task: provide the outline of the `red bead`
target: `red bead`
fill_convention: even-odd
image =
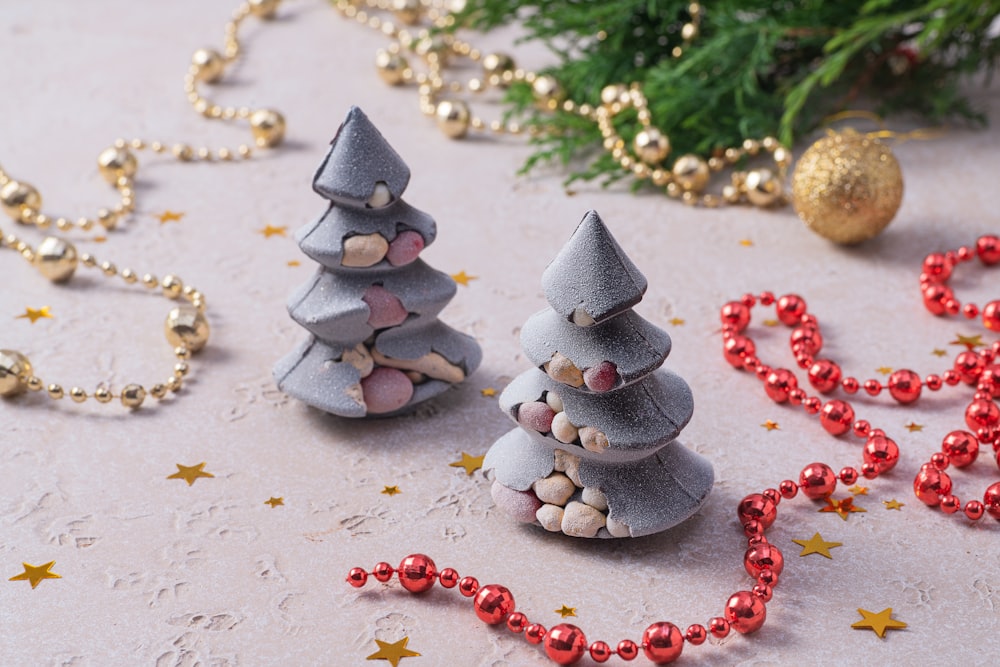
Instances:
[[[956,315],[960,312],[961,304],[958,300],[952,299],[945,302],[945,310],[947,314],[952,315]]]
[[[726,338],[723,345],[724,349],[723,352],[725,360],[731,365],[738,369],[743,368],[744,362],[747,357],[755,354],[755,344],[751,339],[742,335],[736,334]]]
[[[950,494],[952,486],[951,480],[947,473],[936,470],[932,467],[924,466],[918,473],[914,481],[914,492],[918,499],[930,506],[937,506],[940,502],[942,497]]]
[[[770,488],[763,490],[762,495],[769,499],[776,505],[780,504],[781,499],[781,495],[777,489]]]
[[[1000,237],[993,235],[984,235],[977,240],[976,245],[976,252],[981,262],[985,265],[992,265],[1000,263]]]
[[[953,291],[947,286],[940,284],[932,284],[922,289],[923,302],[926,309],[934,315],[939,316],[946,314],[946,302],[953,301]]]
[[[751,539],[758,537],[763,537],[763,532],[765,529],[759,520],[751,519],[746,521],[743,525],[744,534]]]
[[[748,308],[752,308],[756,303],[756,298],[753,294],[749,293],[744,293],[740,298],[741,303]]]
[[[477,579],[470,576],[468,576],[461,579],[458,584],[459,592],[465,597],[471,597],[475,595],[479,588],[479,583]]]
[[[634,641],[626,639],[621,641],[617,646],[616,651],[621,658],[627,661],[633,660],[639,655],[639,647]]]
[[[869,480],[874,479],[880,474],[877,467],[875,463],[869,462],[865,462],[862,466],[861,470],[862,476]]]
[[[790,499],[795,497],[799,491],[798,486],[793,480],[784,480],[779,485],[779,490],[783,497]]]
[[[876,396],[880,394],[883,388],[881,384],[878,380],[874,379],[870,379],[865,381],[863,386],[866,392],[867,393],[872,396]]]
[[[807,371],[808,379],[812,386],[821,393],[825,394],[834,390],[839,386],[842,376],[842,372],[839,366],[835,363],[826,359],[816,359]]]
[[[809,397],[803,400],[802,405],[807,414],[814,414],[818,413],[822,405],[822,401],[815,397]]]
[[[778,318],[781,322],[789,326],[794,326],[800,323],[802,315],[806,314],[807,306],[805,300],[798,296],[793,294],[788,294],[781,297],[777,300],[776,310]]]
[[[765,306],[771,306],[775,301],[775,295],[771,292],[765,291],[760,293],[759,298],[761,304]]]
[[[985,365],[985,361],[980,355],[973,351],[969,350],[962,352],[956,356],[954,364],[954,369],[963,383],[972,385],[976,384],[983,371]]]
[[[768,568],[766,568],[757,575],[757,583],[769,586],[773,588],[778,584],[779,577],[774,571]]]
[[[514,633],[520,633],[524,631],[528,624],[528,620],[525,614],[518,612],[513,612],[507,617],[506,624],[509,630]]]
[[[363,587],[367,583],[368,573],[363,568],[357,567],[353,567],[349,572],[346,580],[352,587],[359,588]]]
[[[581,629],[571,624],[560,624],[551,628],[545,636],[544,643],[546,653],[550,659],[560,665],[566,665],[573,664],[580,660],[587,651],[587,640]]]
[[[722,325],[731,327],[734,332],[741,332],[746,328],[750,321],[750,311],[745,305],[739,302],[733,301],[725,304],[721,309],[720,314],[720,318]]]
[[[857,481],[859,474],[855,468],[851,467],[845,467],[840,472],[838,476],[839,480],[846,485],[852,485]]]
[[[596,641],[591,644],[589,648],[589,652],[591,659],[598,663],[603,663],[608,661],[613,654],[613,653],[610,647],[606,642],[600,641]]]
[[[761,494],[751,494],[744,498],[739,504],[737,508],[738,517],[741,525],[746,525],[749,521],[754,520],[758,521],[761,525],[762,529],[766,530],[771,525],[775,519],[777,514],[777,508],[774,502]]]
[[[1000,398],[1000,365],[992,364],[983,369],[982,373],[979,379],[979,386],[986,391],[994,398]]]
[[[761,628],[766,619],[766,608],[764,602],[749,591],[739,591],[731,596],[726,604],[724,614],[733,629],[742,634],[750,634]]]
[[[459,574],[452,568],[445,568],[438,574],[438,578],[442,586],[447,589],[450,589],[456,586],[459,580]]]
[[[852,430],[855,436],[862,438],[867,438],[871,432],[871,424],[866,420],[857,420],[852,426]]]
[[[924,381],[929,390],[936,391],[940,390],[943,384],[942,378],[938,375],[932,374],[926,377]]]
[[[910,370],[904,369],[893,372],[889,377],[888,382],[889,392],[893,398],[902,404],[908,404],[917,400],[921,393],[922,384],[919,375]]]
[[[960,262],[966,262],[971,260],[975,255],[975,250],[967,246],[961,246],[957,251],[957,257]]]
[[[944,514],[953,514],[961,508],[961,502],[955,495],[948,495],[941,498],[940,508]]]
[[[874,465],[876,470],[880,474],[892,469],[897,463],[900,457],[900,452],[897,444],[891,439],[883,435],[872,435],[867,439],[863,451],[863,460],[867,463]]]
[[[743,366],[745,370],[755,373],[760,363],[758,358],[753,355],[747,355],[744,359]]]
[[[857,392],[859,388],[859,383],[857,379],[853,377],[845,377],[841,382],[842,389],[849,394],[853,394]]]
[[[995,331],[1000,332],[1000,300],[996,300],[990,302],[983,307],[982,314],[983,323],[986,328]]]
[[[967,502],[964,508],[965,515],[971,520],[978,520],[983,516],[985,509],[983,503],[973,500]]]
[[[994,427],[1000,424],[1000,410],[994,402],[990,400],[977,399],[972,401],[967,408],[965,414],[965,420],[970,429],[975,430],[982,428]]]
[[[834,490],[836,486],[836,477],[832,469],[827,464],[816,462],[805,467],[800,474],[799,483],[800,490],[809,498],[815,500],[827,498]]]
[[[515,603],[513,596],[507,587],[497,584],[488,584],[480,588],[476,594],[473,603],[476,615],[487,624],[494,625],[501,623],[506,619],[507,615],[514,611]]]
[[[978,456],[979,450],[979,443],[973,434],[965,431],[957,430],[951,432],[945,436],[942,442],[942,450],[949,458],[952,464],[960,468],[967,466],[974,462]]]
[[[374,567],[372,574],[377,581],[384,583],[390,580],[394,572],[392,567],[389,563],[381,562]]]
[[[763,533],[760,533],[749,536],[747,540],[748,547],[751,547],[763,544],[768,544],[769,542],[767,538]]]
[[[656,622],[645,629],[641,641],[641,645],[646,658],[655,664],[667,664],[676,660],[682,654],[684,638],[679,628],[670,622]]]
[[[709,631],[713,636],[719,639],[725,638],[730,633],[730,623],[725,618],[719,617],[714,617],[709,620],[708,625]]]
[[[397,569],[397,576],[402,586],[407,590],[414,593],[420,593],[430,589],[434,584],[437,572],[434,562],[428,557],[422,554],[414,554],[404,558]]]
[[[973,319],[978,316],[979,312],[978,308],[975,304],[971,303],[963,304],[961,311],[963,316],[969,319]]]
[[[988,487],[984,495],[983,505],[986,512],[996,520],[1000,521],[1000,481]]]
[[[772,369],[768,366],[763,364],[758,364],[754,371],[756,377],[761,380],[766,380]]]
[[[707,638],[707,630],[703,625],[697,624],[691,624],[685,631],[685,640],[694,645],[701,645]]]
[[[832,435],[839,436],[849,431],[853,423],[855,416],[854,410],[847,402],[837,399],[832,399],[823,406],[820,416],[820,423],[825,430]]]
[[[789,391],[788,397],[788,401],[790,405],[796,406],[801,404],[806,397],[806,393],[800,388],[796,388]]]
[[[953,265],[943,253],[930,253],[924,260],[922,270],[928,277],[931,280],[935,282],[946,282],[952,273]]]
[[[822,347],[823,343],[823,339],[819,330],[811,326],[799,326],[792,330],[790,338],[790,345],[793,352],[814,355],[818,354]]]
[[[526,641],[531,644],[539,644],[544,638],[546,634],[546,629],[540,624],[535,623],[526,627],[524,631],[524,636]]]
[[[752,546],[745,552],[744,561],[744,565],[747,572],[752,578],[756,579],[759,573],[765,569],[769,569],[775,574],[779,575],[783,569],[783,556],[780,550],[770,543]]]
[[[789,392],[797,387],[797,379],[791,371],[784,369],[774,369],[766,376],[765,383],[765,391],[772,400],[778,403],[786,402],[788,399]]]
[[[960,376],[957,372],[952,369],[945,371],[942,376],[945,383],[950,386],[955,386],[961,381]]]
[[[751,593],[755,596],[761,599],[765,603],[770,601],[773,596],[773,590],[771,586],[764,584],[756,583],[751,590]]]

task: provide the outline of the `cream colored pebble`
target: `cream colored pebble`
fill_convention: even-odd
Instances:
[[[554,451],[554,469],[558,471],[565,471],[570,464],[578,464],[579,460],[579,457],[559,448]]]
[[[628,537],[631,535],[629,528],[627,525],[608,516],[606,519],[606,528],[612,536],[617,538]]]
[[[557,413],[564,411],[564,405],[562,399],[556,392],[548,391],[546,394],[546,402],[553,411]]]
[[[582,494],[582,501],[600,511],[606,511],[608,507],[607,499],[604,493],[595,487],[584,487]]]
[[[582,488],[585,486],[580,482],[579,471],[579,457],[573,457],[576,459],[568,464],[564,473],[577,487]]]
[[[559,441],[567,444],[575,442],[578,436],[578,430],[576,426],[571,423],[565,412],[557,412],[552,422],[551,429],[552,435]]]
[[[373,193],[367,203],[372,208],[381,208],[392,202],[392,195],[386,183],[380,181],[376,183]]]
[[[583,372],[578,368],[566,357],[560,353],[556,352],[544,366],[545,370],[550,377],[558,382],[574,387],[581,387],[584,383]]]
[[[558,532],[562,530],[562,523],[564,512],[563,508],[555,505],[545,504],[536,511],[536,518],[542,526],[542,527],[551,532]]]
[[[609,442],[605,434],[594,427],[587,426],[579,428],[579,436],[582,446],[589,451],[596,453],[603,453],[609,446]]]
[[[388,241],[379,233],[351,236],[343,241],[343,253],[341,261],[343,266],[360,268],[373,266],[381,261],[385,256],[389,247]]]
[[[375,362],[380,365],[407,371],[416,371],[429,377],[451,383],[459,383],[465,379],[465,373],[461,368],[448,362],[444,357],[434,351],[416,359],[398,359],[387,357],[373,347],[371,352]]]
[[[593,507],[584,503],[574,501],[567,505],[563,514],[561,525],[562,532],[570,536],[590,538],[596,536],[597,532],[606,525],[606,518],[604,514]]]
[[[581,306],[576,308],[572,317],[574,325],[575,324],[582,327],[590,327],[597,323],[590,314]]]
[[[374,367],[374,361],[372,356],[364,343],[360,343],[353,348],[342,353],[341,361],[348,363],[358,369],[361,378],[367,377],[372,371]]]
[[[555,472],[545,478],[537,480],[533,485],[533,489],[536,495],[542,502],[555,505],[564,506],[569,499],[576,490],[576,487],[569,477],[559,472]]]

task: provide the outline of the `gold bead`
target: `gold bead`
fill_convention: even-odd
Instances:
[[[695,24],[691,23],[687,23],[683,25],[681,32],[681,37],[685,42],[693,40],[698,34],[698,28]]]
[[[722,198],[728,203],[733,204],[738,203],[741,197],[740,189],[733,185],[725,185],[722,190]]]
[[[185,346],[179,346],[174,348],[174,354],[178,359],[182,360],[186,360],[190,358],[191,353]]]
[[[195,51],[192,57],[192,64],[196,71],[195,76],[198,81],[209,83],[215,82],[221,78],[225,68],[225,61],[222,55],[213,49],[202,48]]]
[[[47,392],[50,398],[57,400],[62,399],[64,395],[64,390],[60,385],[54,384],[49,384],[47,390]]]
[[[167,392],[167,387],[163,384],[156,384],[151,387],[150,391],[150,395],[157,399],[162,399],[166,396]]]
[[[121,275],[122,279],[128,284],[132,284],[137,283],[138,277],[132,269],[126,268],[121,270]]]
[[[281,0],[248,0],[248,6],[251,14],[260,19],[273,19]]]
[[[42,205],[42,199],[38,191],[31,185],[19,181],[9,180],[0,190],[0,206],[14,220],[21,221],[25,210],[39,211]]]
[[[174,308],[169,312],[165,325],[165,333],[168,341],[173,347],[183,346],[192,352],[196,352],[202,349],[208,341],[210,329],[207,319],[197,308],[187,305],[181,305]]]
[[[174,144],[171,150],[174,156],[181,161],[189,161],[193,156],[193,150],[190,145],[180,144]]]
[[[111,277],[115,276],[117,273],[117,268],[111,261],[105,261],[100,264],[100,269],[106,276]]]
[[[28,377],[26,381],[27,388],[31,391],[36,392],[41,390],[44,388],[44,384],[42,380],[36,376],[32,375],[33,376]]]
[[[408,25],[415,25],[420,22],[422,9],[420,0],[392,0],[390,8],[394,15],[402,22]]]
[[[710,175],[708,165],[701,157],[691,154],[686,154],[677,159],[672,169],[675,182],[685,191],[699,192],[703,190],[709,181]]]
[[[85,254],[80,255],[79,260],[85,267],[92,268],[96,266],[97,262],[96,258],[88,253],[83,253]]]
[[[601,91],[600,96],[603,104],[609,106],[618,101],[624,92],[626,92],[626,87],[621,84],[613,84],[605,86]]]
[[[174,365],[174,372],[175,376],[180,377],[184,377],[188,375],[190,368],[188,364],[184,362],[180,362]]]
[[[532,90],[537,99],[544,103],[551,101],[558,101],[562,98],[563,92],[561,87],[558,83],[555,78],[549,75],[541,75],[536,78],[532,84]]]
[[[131,178],[136,172],[138,164],[134,154],[126,148],[110,147],[101,152],[98,157],[98,167],[103,178],[110,184],[115,185],[121,177]]]
[[[497,77],[497,81],[501,83],[505,83],[503,77],[504,73],[511,72],[516,69],[516,65],[512,57],[505,53],[496,52],[488,54],[483,58],[482,63],[483,70],[487,77]]]
[[[386,84],[393,85],[397,85],[402,84],[405,80],[405,73],[409,66],[408,61],[401,55],[381,49],[377,52],[375,62],[379,75]]]
[[[146,396],[146,391],[141,385],[135,384],[129,384],[122,389],[121,396],[121,401],[123,406],[134,409],[141,406]]]
[[[274,147],[280,144],[284,137],[286,125],[285,120],[279,112],[268,109],[262,109],[253,112],[249,118],[251,132],[258,147]]]
[[[118,216],[108,209],[103,208],[98,211],[98,223],[107,230],[111,230],[117,226]]]
[[[78,387],[73,387],[69,393],[70,397],[74,402],[81,403],[87,400],[87,393],[82,388]]]
[[[638,133],[634,140],[634,149],[639,158],[647,164],[652,165],[658,164],[666,158],[669,153],[671,148],[669,138],[658,129],[654,127],[647,127]]]
[[[749,202],[755,206],[764,207],[772,206],[782,201],[783,185],[777,175],[769,169],[762,168],[752,170],[747,173],[745,181],[745,194]]]
[[[175,299],[179,297],[184,286],[182,281],[174,275],[169,274],[162,279],[163,295],[171,299]]]
[[[468,131],[470,123],[470,113],[468,107],[464,102],[457,100],[445,100],[438,103],[435,109],[435,115],[438,126],[444,134],[450,138],[456,139],[464,137]]]
[[[17,395],[24,392],[28,387],[27,381],[32,375],[32,367],[27,357],[17,351],[9,350],[0,350],[0,396],[7,397]]]
[[[113,397],[111,392],[105,387],[100,387],[94,391],[94,397],[97,402],[104,404],[109,403]]]
[[[149,289],[156,288],[159,284],[158,279],[153,275],[148,273],[143,275],[142,280],[143,285]]]
[[[169,391],[175,393],[179,391],[182,387],[183,383],[181,379],[175,376],[173,376],[164,383]]]
[[[34,263],[41,273],[52,282],[61,283],[68,281],[73,275],[78,265],[79,259],[75,247],[70,243],[62,239],[54,237],[46,237],[38,246],[35,253]]]

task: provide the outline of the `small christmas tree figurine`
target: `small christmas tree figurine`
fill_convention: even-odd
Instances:
[[[671,350],[669,335],[632,311],[648,287],[645,278],[623,252],[595,211],[587,214],[568,243],[544,272],[541,282],[550,307],[530,317],[522,329],[521,344],[526,355],[536,367],[517,376],[500,396],[500,406],[519,426],[494,443],[484,460],[484,469],[494,471],[492,494],[497,505],[516,519],[577,537],[636,537],[662,531],[685,520],[705,502],[714,481],[710,463],[675,440],[692,415],[693,402],[689,387],[679,376],[660,368]]]
[[[465,379],[480,363],[481,353],[476,341],[438,321],[437,315],[453,297],[457,286],[450,277],[429,267],[417,255],[436,238],[435,220],[400,199],[409,181],[410,170],[360,109],[352,107],[332,142],[330,150],[314,177],[313,189],[331,203],[322,218],[298,231],[296,239],[303,252],[321,265],[319,271],[289,299],[288,310],[292,319],[312,333],[306,341],[276,365],[273,374],[281,390],[322,410],[345,417],[388,416],[402,413]]]

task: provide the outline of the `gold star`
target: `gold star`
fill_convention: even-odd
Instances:
[[[476,469],[481,469],[485,455],[476,456],[472,456],[462,451],[460,460],[449,463],[449,467],[463,467],[470,477]]]
[[[779,325],[779,321],[775,319],[766,319],[761,323],[765,326],[771,327],[775,327]]]
[[[286,237],[286,233],[288,228],[287,226],[277,226],[267,225],[262,229],[257,231],[262,234],[267,238],[274,236]]]
[[[875,371],[883,375],[888,375],[893,372],[893,368],[885,366],[881,366]]]
[[[769,419],[762,423],[760,427],[766,428],[767,431],[780,430],[780,424]]]
[[[887,608],[877,613],[872,612],[858,607],[857,611],[863,616],[863,620],[852,624],[851,628],[858,629],[869,629],[875,632],[880,638],[884,638],[887,630],[892,629],[902,629],[907,627],[906,623],[891,618],[892,612],[892,608]]]
[[[894,499],[887,501],[882,501],[888,510],[894,510],[901,511],[901,508],[906,505]]]
[[[469,281],[478,279],[478,276],[471,275],[465,274],[467,273],[463,270],[458,273],[451,275],[451,278],[457,283],[464,286],[469,286]]]
[[[393,485],[392,486],[386,485],[380,493],[386,495],[391,496],[402,493],[397,486]]]
[[[564,604],[558,609],[553,611],[558,614],[563,618],[572,617],[577,617],[576,608],[569,607]]]
[[[301,262],[298,260],[290,260],[287,262],[287,266],[292,267],[297,267],[301,265]]]
[[[98,236],[93,239],[94,244],[95,243],[104,243],[107,241],[107,237],[102,235],[103,236]]]
[[[904,426],[909,432],[919,432],[923,430],[924,426],[920,424],[917,424],[912,421]]]
[[[848,488],[849,492],[856,496],[859,495],[867,495],[868,487],[864,487],[857,484],[853,486]]]
[[[492,397],[496,395],[496,390],[491,387],[486,387],[488,388],[481,389],[480,392],[483,397]]]
[[[56,561],[51,561],[39,566],[34,566],[27,563],[21,563],[25,571],[10,578],[9,581],[19,581],[24,580],[29,581],[33,590],[43,579],[56,579],[61,578],[61,575],[50,572]]]
[[[33,324],[40,319],[53,319],[54,316],[51,314],[49,305],[38,309],[27,307],[26,306],[25,313],[22,314],[15,317],[15,319],[28,319]]]
[[[377,639],[375,641],[379,648],[377,652],[367,656],[367,660],[386,660],[390,662],[393,667],[397,667],[401,658],[408,657],[415,657],[420,656],[420,654],[406,648],[409,638],[405,637],[402,639],[393,643],[384,642]]]
[[[932,351],[932,354],[936,356],[941,357],[945,356],[947,354],[946,350],[945,350],[937,348]]]
[[[162,213],[156,216],[159,220],[161,224],[173,221],[180,221],[186,213],[180,212],[175,212],[167,210]]]
[[[267,501],[264,501],[264,504],[269,504],[273,508],[284,505],[283,497],[275,497],[271,496]]]
[[[843,545],[838,542],[829,542],[822,539],[820,533],[816,532],[813,537],[807,540],[802,540],[792,539],[793,542],[803,547],[800,556],[806,556],[812,554],[818,554],[832,560],[829,550]]]
[[[682,326],[685,324],[685,320],[683,318],[675,317],[670,320],[669,321],[670,324],[674,326]]]
[[[168,479],[184,479],[190,487],[198,478],[214,478],[214,475],[203,470],[206,463],[202,462],[194,466],[186,466],[179,464],[175,464],[179,470],[166,478]]]
[[[970,350],[986,345],[982,342],[982,335],[978,334],[973,336],[965,336],[961,334],[956,334],[956,339],[948,344],[953,345],[961,345],[965,346]]]
[[[744,247],[749,247],[753,246],[753,241],[750,239],[741,239],[739,242],[740,245]]]
[[[827,512],[836,513],[846,522],[848,513],[866,512],[866,510],[853,504],[853,497],[849,497],[841,500],[836,500],[832,498],[826,498],[828,505],[817,511],[821,512]]]

